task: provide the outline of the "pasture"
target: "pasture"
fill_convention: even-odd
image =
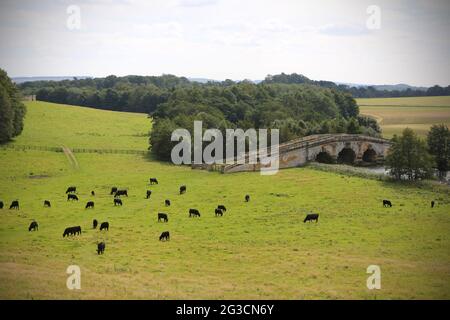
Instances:
[[[435,124],[445,123],[450,127],[450,96],[442,97],[416,97],[394,98],[364,98],[356,99],[360,109],[360,113],[377,119],[383,131],[384,138],[390,138],[395,134],[399,135],[407,127],[412,128],[420,137],[425,137],[430,127]]]
[[[422,188],[348,176],[305,168],[286,169],[273,176],[262,176],[257,173],[222,174],[197,170],[154,161],[139,155],[75,153],[78,167],[72,166],[63,153],[39,151],[22,151],[0,148],[0,197],[6,208],[0,210],[0,298],[9,299],[286,299],[450,299],[450,211],[449,190],[440,188]],[[26,123],[27,132],[13,143],[50,145],[66,141],[68,146],[102,146],[104,142],[121,149],[127,146],[146,149],[147,139],[143,134],[151,125],[145,115],[126,115],[126,120],[121,119],[122,114],[81,108],[29,102]],[[366,286],[366,267],[379,264],[382,273],[381,290],[368,290]],[[67,124],[58,130],[33,123],[48,119],[32,116],[36,112],[53,113],[57,107],[59,120]],[[81,290],[68,290],[66,286],[68,265],[78,265],[81,269]],[[114,207],[113,198],[109,193],[112,186],[128,189],[129,197],[122,197],[123,206]],[[69,185],[77,186],[79,202],[68,202],[64,192]],[[64,228],[78,225],[82,227],[82,235],[62,238]],[[109,221],[109,231],[94,230],[91,223],[94,218],[100,222]],[[306,214],[312,211],[320,215],[318,222],[303,223]],[[221,203],[228,208],[222,217],[215,217],[214,210]],[[157,212],[168,213],[169,223],[157,222]],[[34,218],[39,224],[39,231],[29,232],[27,227]],[[20,210],[8,210],[7,206],[17,198],[20,202]],[[106,242],[105,254],[97,255],[97,242]],[[199,209],[201,218],[188,218],[190,208]],[[160,242],[159,237],[162,231],[170,231],[170,241]],[[84,126],[86,120],[93,117],[99,120],[99,125]],[[383,208],[382,199],[392,200],[393,208]],[[95,201],[95,209],[84,210],[87,201]],[[179,185],[187,185],[187,194],[179,195]],[[149,177],[157,177],[159,185],[149,185]],[[52,208],[44,208],[43,200],[51,200]],[[244,194],[250,194],[251,202],[244,202]],[[438,205],[431,210],[430,201],[434,199]],[[146,190],[153,190],[150,199],[146,199]],[[164,199],[170,199],[171,207],[165,207]],[[115,130],[115,122],[120,123],[120,130]]]

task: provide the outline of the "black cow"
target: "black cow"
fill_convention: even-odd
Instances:
[[[88,201],[85,207],[85,209],[92,208],[93,210],[94,206],[94,202],[93,201],[89,201],[89,203]]]
[[[50,201],[46,200],[44,202],[44,207],[51,207],[51,205]]]
[[[434,208],[435,204],[435,201],[431,201],[431,208]]]
[[[18,200],[14,200],[14,202],[13,200],[9,208],[10,209],[14,209],[19,210],[19,204]]]
[[[223,216],[223,211],[221,209],[217,208],[215,210],[215,216],[220,216],[218,215]]]
[[[76,192],[76,187],[75,186],[71,186],[67,188],[66,193],[66,194],[69,193]]]
[[[121,207],[122,205],[123,204],[121,199],[114,199],[114,206],[120,205]]]
[[[72,194],[68,194],[67,197],[67,201],[72,200],[72,201],[74,200],[78,201],[79,200],[77,196],[78,195]]]
[[[147,190],[146,193],[146,199],[149,199],[152,193],[152,191],[151,190]]]
[[[164,233],[163,231],[159,238],[160,241],[164,240],[168,241],[166,240],[170,240],[170,236],[169,231],[165,231]]]
[[[0,209],[3,209],[4,205],[4,204],[1,200],[0,202]]]
[[[103,254],[105,250],[105,243],[103,242],[101,242],[97,244],[97,253],[99,254]]]
[[[127,190],[118,190],[116,191],[114,196],[117,197],[122,196],[120,195],[124,195],[128,197],[128,195]]]
[[[180,195],[186,193],[186,186],[184,185],[182,186],[180,186],[180,191],[179,189]]]
[[[91,191],[91,196],[95,196],[95,192],[93,191]]]
[[[166,199],[165,202],[165,206],[170,206],[171,204],[170,200]]]
[[[189,209],[189,217],[200,217],[200,213],[199,212],[197,209]]]
[[[151,185],[156,184],[158,184],[158,182],[156,178],[150,178],[150,183]]]
[[[118,187],[112,187],[111,190],[110,195],[112,195],[116,193],[118,189],[116,188]]]
[[[63,237],[71,235],[74,235],[81,234],[81,228],[80,226],[76,226],[74,227],[70,227],[66,228],[63,234]]]
[[[308,221],[314,221],[315,219],[316,223],[318,222],[319,214],[307,214],[307,215],[304,220],[304,223]]]
[[[166,213],[158,213],[158,221],[159,223],[162,219],[163,222],[168,222],[168,217]]]
[[[224,212],[226,212],[226,207],[223,205],[218,205],[218,207],[216,207]]]
[[[109,230],[109,223],[107,222],[102,222],[100,226],[100,231],[103,231],[101,230],[106,229],[108,232]]]
[[[250,195],[246,195],[245,198],[245,202],[249,202],[250,200]]]
[[[98,222],[95,218],[93,221],[93,229],[96,229],[98,224]]]
[[[387,200],[383,200],[383,206],[386,207],[392,207],[392,205],[391,201]]]
[[[38,223],[35,221],[31,222],[31,223],[28,230],[31,231],[37,231],[38,229]]]

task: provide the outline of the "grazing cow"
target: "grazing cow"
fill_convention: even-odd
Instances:
[[[386,207],[392,207],[392,205],[391,201],[387,200],[383,200],[383,206]]]
[[[91,196],[95,196],[95,192],[93,191],[91,191]]]
[[[128,197],[128,195],[127,190],[117,190],[114,196],[117,197],[118,197],[122,195],[124,195]]]
[[[116,193],[118,189],[116,188],[118,187],[112,187],[111,190],[110,195],[112,195]]]
[[[152,193],[152,191],[151,190],[147,190],[146,193],[146,199],[149,199]]]
[[[81,234],[81,228],[80,226],[76,226],[74,227],[70,227],[66,228],[63,234],[63,237],[71,235],[74,235]]]
[[[182,186],[180,186],[180,191],[179,189],[180,195],[186,193],[186,186],[184,185]]]
[[[75,186],[71,186],[67,188],[66,193],[66,194],[69,193],[76,192],[76,187]]]
[[[4,204],[1,200],[0,202],[0,209],[3,209],[4,205]]]
[[[100,226],[100,231],[103,231],[101,230],[106,229],[108,232],[109,230],[109,223],[107,222],[102,222]]]
[[[158,221],[159,223],[162,219],[163,222],[168,222],[168,217],[166,213],[158,213]]]
[[[104,253],[105,249],[105,243],[103,242],[101,242],[97,244],[97,252],[99,255]]]
[[[170,200],[166,199],[165,201],[165,205],[166,207],[171,205],[171,204]]]
[[[250,201],[250,197],[251,196],[247,195],[245,197],[245,202],[249,202]]]
[[[200,217],[200,213],[199,212],[197,209],[189,209],[189,217]]]
[[[50,201],[46,200],[44,202],[44,207],[51,207],[51,205]]]
[[[307,214],[307,215],[304,220],[304,223],[308,221],[314,221],[315,219],[316,223],[318,222],[319,214]]]
[[[223,216],[223,211],[221,209],[217,208],[215,210],[215,215],[216,217],[220,215],[221,216]]]
[[[163,231],[159,238],[160,241],[164,240],[168,241],[166,240],[170,240],[170,236],[169,231],[165,231],[164,233]]]
[[[431,208],[434,208],[435,204],[435,201],[431,201]]]
[[[93,229],[96,229],[98,224],[98,222],[95,218],[93,221]]]
[[[121,207],[122,205],[123,204],[121,199],[114,199],[114,206],[120,205]]]
[[[156,184],[158,184],[158,182],[156,178],[150,178],[150,183],[151,185]]]
[[[14,200],[14,202],[13,200],[9,208],[10,209],[14,209],[19,210],[19,204],[18,200]]]
[[[89,201],[89,203],[88,201],[85,207],[85,209],[92,208],[93,210],[94,206],[94,202],[93,201]]]
[[[216,207],[224,212],[226,212],[226,207],[223,205],[218,205],[218,207]]]
[[[37,231],[38,229],[38,223],[35,221],[31,222],[31,223],[28,230],[31,231]]]
[[[72,201],[74,200],[78,201],[79,200],[77,196],[78,195],[72,194],[68,194],[67,197],[67,201],[72,200]]]

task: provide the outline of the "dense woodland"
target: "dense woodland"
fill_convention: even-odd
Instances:
[[[387,91],[369,87],[353,88],[328,81],[313,81],[301,74],[283,74],[267,76],[265,80],[257,84],[251,81],[235,82],[231,80],[202,83],[194,82],[184,77],[177,77],[172,75],[152,76],[136,76],[93,78],[56,81],[44,81],[26,82],[19,85],[24,95],[35,93],[37,100],[120,111],[141,112],[151,115],[153,120],[150,142],[152,151],[158,159],[169,160],[171,150],[175,142],[170,141],[171,133],[178,128],[185,128],[192,131],[194,120],[202,120],[204,129],[217,128],[224,132],[226,128],[264,128],[279,129],[281,142],[316,133],[361,133],[373,136],[380,136],[380,129],[375,120],[360,116],[354,97],[388,97],[442,95],[450,95],[450,86],[445,88],[437,86],[424,90]]]
[[[203,84],[191,82],[186,78],[169,75],[156,77],[129,76],[123,77],[109,76],[105,78],[65,80],[56,82],[50,81],[41,81],[24,83],[19,86],[25,94],[35,94],[38,100],[121,111],[142,112],[150,114],[154,120],[151,136],[152,151],[160,159],[168,160],[173,143],[169,142],[171,133],[176,128],[192,129],[194,120],[202,120],[204,129],[217,128],[223,131],[227,128],[273,128],[280,129],[280,142],[315,133],[363,133],[376,136],[380,134],[380,129],[375,120],[360,117],[358,107],[350,93],[338,89],[325,82],[319,84],[306,81],[302,83],[279,83],[271,77],[258,84],[248,81],[244,81],[237,83],[230,80]]]
[[[77,79],[73,80],[25,82],[19,86],[23,95],[35,94],[37,100],[121,111],[144,112],[152,116],[153,122],[150,138],[151,150],[158,159],[169,160],[172,148],[177,142],[170,142],[172,132],[178,128],[184,128],[192,132],[194,119],[203,121],[203,129],[217,128],[224,133],[225,129],[236,128],[246,129],[253,128],[279,129],[281,142],[308,135],[320,133],[361,133],[373,136],[380,136],[381,131],[375,119],[360,116],[358,107],[353,96],[380,96],[380,92],[395,97],[396,91],[380,91],[373,88],[351,88],[326,81],[313,81],[299,74],[281,75],[267,76],[265,80],[257,84],[251,81],[235,82],[231,80],[220,82],[197,83],[185,78],[171,75],[155,76],[136,76]],[[424,178],[430,175],[432,165],[438,169],[442,178],[449,169],[449,130],[444,124],[431,127],[426,145],[410,130],[406,130],[402,136],[393,138],[394,145],[386,163],[397,178],[407,175],[411,179]],[[8,141],[22,131],[25,108],[20,101],[19,91],[4,71],[0,69],[0,142]],[[443,88],[436,86],[424,91],[417,90],[414,95],[449,95],[449,87]],[[418,149],[423,157],[412,156],[410,150]],[[408,90],[404,90],[399,96],[408,94]]]
[[[9,141],[14,137],[20,134],[23,129],[23,120],[26,110],[24,105],[21,101],[18,89],[8,76],[4,70],[0,69],[0,143],[4,143]]]

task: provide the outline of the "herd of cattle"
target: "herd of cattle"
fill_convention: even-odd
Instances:
[[[113,202],[114,206],[122,206],[123,203],[119,196],[124,196],[128,197],[128,191],[124,189],[119,189],[116,187],[111,187],[110,195],[114,196]],[[63,233],[63,237],[70,236],[81,235],[82,231],[80,226],[75,226],[71,227],[67,227]],[[80,201],[76,194],[77,190],[76,186],[69,186],[66,191],[67,201]],[[215,210],[215,216],[222,216],[226,210],[225,205],[219,205]],[[159,238],[160,241],[166,241],[170,240],[170,235],[169,231],[163,231]],[[106,246],[104,242],[97,243],[97,254],[103,254]],[[168,215],[165,213],[158,213],[158,222],[168,222]],[[198,209],[189,209],[189,217],[201,217],[200,213]],[[28,229],[30,231],[38,231],[38,224],[36,221],[32,221]],[[13,200],[9,208],[19,210],[19,200]],[[109,231],[109,222],[102,222],[99,229],[100,231],[104,230]],[[186,184],[179,187],[179,194],[181,195],[186,193],[187,189]],[[86,203],[85,209],[93,209],[95,204],[93,200]],[[158,180],[155,178],[150,178],[150,185],[158,185]],[[51,202],[48,200],[44,200],[44,207],[51,208]],[[152,190],[146,190],[146,199],[151,198]],[[95,218],[92,225],[95,230],[98,225],[98,221]],[[166,199],[164,203],[166,207],[171,205],[170,199]],[[250,196],[245,194],[245,202],[250,202]],[[0,209],[3,209],[4,205],[3,201],[0,201]],[[91,195],[95,197],[95,192],[91,190]]]
[[[122,206],[123,204],[119,196],[124,196],[128,197],[128,191],[124,189],[119,189],[116,187],[112,187],[109,195],[114,195],[113,204]],[[74,226],[72,227],[68,227],[64,230],[63,237],[70,236],[81,235],[81,226]],[[71,186],[66,189],[67,201],[77,201],[79,200],[76,194],[76,186]],[[304,223],[314,221],[317,223],[319,218],[319,214],[313,213],[305,215]],[[215,217],[223,216],[227,209],[224,205],[218,205],[215,211]],[[170,240],[170,235],[169,231],[163,231],[159,238],[160,241],[166,241]],[[97,254],[103,254],[106,246],[104,242],[97,243]],[[165,213],[158,213],[158,217],[157,221],[168,222],[168,215]],[[189,211],[189,217],[200,217],[201,215],[198,209],[191,209]],[[38,224],[36,221],[32,221],[28,229],[30,231],[38,231]],[[19,200],[13,200],[9,208],[19,210]],[[109,231],[109,222],[102,222],[99,229],[100,231],[104,230]],[[392,202],[389,200],[382,200],[383,207],[392,207]],[[185,185],[179,187],[179,195],[185,194],[187,189]],[[86,204],[85,209],[94,208],[94,201],[88,201]],[[155,178],[150,178],[150,185],[158,185],[158,180]],[[51,207],[51,204],[49,200],[44,200],[44,207]],[[98,221],[94,218],[93,223],[93,229],[96,229],[98,225]],[[146,195],[146,199],[150,198],[152,193],[151,190],[147,190]],[[245,197],[245,202],[250,202],[250,195],[246,194]],[[171,205],[170,199],[166,199],[165,202],[166,207]],[[0,209],[3,209],[4,203],[0,200]],[[435,202],[431,201],[431,208],[434,208]],[[95,192],[91,190],[91,195],[95,197]]]

